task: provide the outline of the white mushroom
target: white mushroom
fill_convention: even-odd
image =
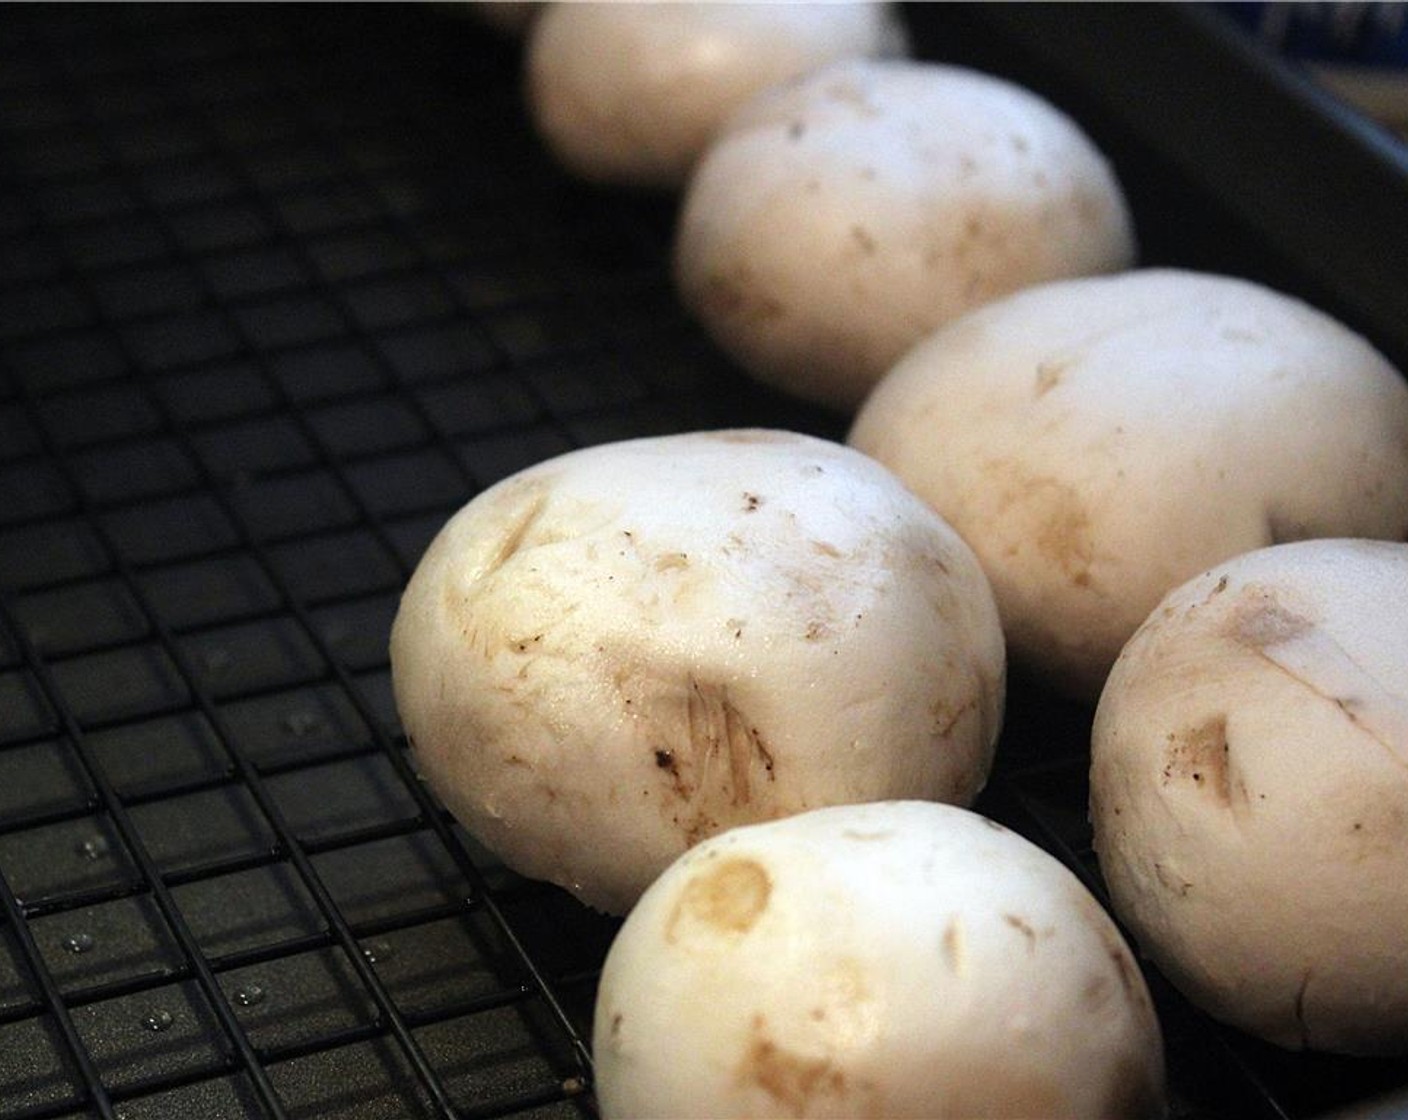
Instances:
[[[530,113],[540,135],[565,166],[590,181],[653,187],[681,186],[697,158],[729,114],[761,90],[839,57],[902,54],[906,48],[906,33],[892,6],[884,3],[573,3],[550,4],[537,23],[529,44],[527,80]]]
[[[952,66],[896,60],[849,60],[830,64],[789,85],[763,93],[734,116],[702,158],[688,186],[677,234],[674,267],[680,299],[745,370],[788,392],[848,411],[908,348],[940,325],[996,297],[1037,282],[1127,267],[1134,257],[1133,235],[1120,188],[1101,154],[1071,120],[1037,95],[1003,80]]]
[[[1152,270],[1055,283],[1015,295],[966,317],[914,348],[881,383],[856,419],[848,442],[884,462],[942,514],[974,548],[993,583],[1013,659],[1037,668],[1070,693],[1093,702],[1119,649],[1166,592],[1220,560],[1268,544],[1311,537],[1350,536],[1402,539],[1408,527],[1408,384],[1362,337],[1297,300],[1243,280],[1186,272]]]
[[[573,452],[525,470],[477,496],[445,526],[416,568],[394,623],[391,646],[395,699],[421,768],[452,812],[512,869],[561,884],[595,907],[622,913],[661,870],[693,843],[725,827],[835,803],[910,796],[968,803],[987,779],[1004,696],[1004,650],[992,595],[972,553],[941,519],[872,460],[833,442],[788,433],[753,430],[645,438]]]
[[[1408,1052],[1408,544],[1338,540],[1301,542],[1257,550],[1217,566],[1167,596],[1119,656],[1097,708],[1092,744],[1091,805],[1098,854],[1115,907],[1143,949],[1190,999],[1216,1017],[1280,1045],[1367,1054]]]
[[[630,914],[607,955],[596,1003],[593,1036],[598,1100],[605,1119],[715,1117],[1064,1118],[1160,1116],[1164,1069],[1160,1031],[1142,975],[1111,919],[1069,870],[1053,857],[995,822],[963,809],[927,803],[893,802],[831,808],[727,832],[696,847],[663,873]]]

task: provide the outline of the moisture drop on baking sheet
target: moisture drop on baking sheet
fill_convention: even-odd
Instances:
[[[390,944],[382,941],[368,943],[362,950],[362,954],[368,962],[373,964],[385,962],[394,956],[394,950]]]
[[[145,1028],[154,1032],[162,1032],[170,1028],[174,1023],[174,1016],[168,1011],[164,1009],[157,1009],[150,1012],[143,1018],[142,1023]]]
[[[101,835],[96,835],[80,842],[75,848],[76,853],[85,859],[96,861],[109,853],[112,848],[107,838]]]
[[[267,994],[261,985],[251,983],[242,986],[233,993],[233,1000],[242,1007],[251,1007],[256,1006],[264,1001]]]
[[[81,955],[91,950],[94,946],[94,939],[90,934],[80,932],[69,936],[63,940],[63,947],[69,952],[76,955]]]

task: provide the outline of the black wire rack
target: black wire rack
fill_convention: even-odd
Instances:
[[[518,46],[449,6],[7,6],[0,29],[0,1118],[592,1116],[589,1026],[596,974],[617,925],[552,888],[513,877],[447,817],[414,773],[391,701],[385,640],[400,590],[431,535],[472,494],[513,470],[575,446],[657,432],[753,423],[842,435],[837,419],[777,398],[732,370],[681,314],[668,283],[671,200],[588,188],[564,177],[538,147],[521,109]],[[1207,1022],[1150,973],[1167,1035],[1175,1112],[1186,1117],[1309,1117],[1408,1084],[1405,1064],[1283,1054]],[[1054,850],[1099,888],[1084,812],[1087,714],[1016,680],[1001,764],[980,807]]]

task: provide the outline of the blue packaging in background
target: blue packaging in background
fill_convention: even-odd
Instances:
[[[1263,2],[1220,3],[1216,6],[1269,47],[1289,60],[1303,65],[1324,87],[1408,139],[1408,2],[1290,2],[1270,0]]]

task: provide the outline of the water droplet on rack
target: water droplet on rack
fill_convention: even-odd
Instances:
[[[261,986],[255,983],[248,983],[235,990],[232,997],[236,1003],[243,1007],[253,1007],[263,1002],[266,997],[266,992]]]
[[[75,847],[75,853],[87,860],[94,861],[102,858],[110,852],[111,848],[110,842],[105,836],[98,834],[80,841]]]
[[[304,738],[321,731],[324,727],[324,718],[316,712],[307,710],[296,710],[286,714],[283,720],[283,726],[285,730],[295,737]]]
[[[384,941],[372,941],[363,947],[362,954],[369,963],[375,964],[387,961],[395,955],[395,950],[390,944]]]
[[[162,1032],[170,1028],[174,1024],[175,1019],[171,1012],[164,1009],[156,1009],[149,1012],[142,1020],[142,1025],[147,1029],[154,1032]]]
[[[67,936],[62,943],[65,950],[77,956],[88,952],[95,946],[94,938],[86,932],[80,932]]]

